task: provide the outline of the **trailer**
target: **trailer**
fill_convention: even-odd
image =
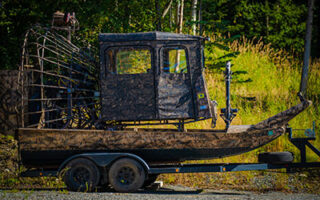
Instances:
[[[38,159],[39,163],[36,169],[24,171],[20,176],[28,177],[51,176],[62,176],[69,190],[76,191],[92,191],[98,187],[106,187],[107,184],[119,192],[132,192],[152,184],[160,174],[175,173],[198,173],[221,172],[250,171],[255,170],[286,169],[288,173],[297,168],[316,168],[320,167],[320,162],[306,162],[306,147],[308,147],[320,157],[320,151],[308,141],[316,139],[314,128],[311,133],[309,128],[307,131],[310,136],[302,138],[292,138],[292,128],[287,128],[286,132],[291,143],[297,147],[300,151],[300,162],[293,162],[293,154],[290,152],[275,152],[261,153],[258,157],[259,163],[223,163],[201,164],[189,164],[161,162],[151,162],[133,153],[121,152],[99,151],[84,151],[80,153],[76,153],[57,163],[55,167],[51,165],[45,168],[44,163],[51,163],[48,161],[56,159],[54,155],[47,152],[42,152],[42,154],[35,155],[34,159]],[[22,155],[22,162],[28,156]],[[21,129],[17,132],[23,133],[24,129]],[[167,154],[168,157],[175,154]],[[33,164],[38,163],[33,160]],[[19,151],[23,154],[25,152]]]

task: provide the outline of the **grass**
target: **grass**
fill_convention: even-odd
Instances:
[[[314,193],[319,194],[319,190],[320,188],[318,184],[319,180],[319,171],[305,172],[299,172],[291,174],[287,174],[280,170],[275,171],[263,171],[259,172],[255,171],[245,172],[219,173],[211,173],[189,174],[165,175],[161,175],[160,179],[163,180],[167,184],[178,184],[196,188],[206,188],[218,190],[222,189],[231,190],[240,190],[262,192],[275,191],[279,191],[291,193],[301,192],[302,193]]]
[[[55,189],[59,189],[65,186],[60,178],[50,177],[26,178],[18,176],[19,172],[24,171],[23,166],[19,167],[18,164],[18,152],[17,143],[12,136],[8,135],[4,135],[0,134],[0,188],[8,188],[15,189],[13,188],[26,189],[48,188]]]

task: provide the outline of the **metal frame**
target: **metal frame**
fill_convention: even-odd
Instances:
[[[308,147],[315,153],[320,157],[320,151],[312,145],[309,141],[312,140],[316,140],[316,138],[315,134],[311,136],[303,138],[294,138],[292,137],[292,133],[293,129],[292,128],[288,128],[287,131],[289,134],[288,136],[291,143],[299,149],[300,153],[300,162],[302,163],[306,163],[306,147]],[[313,133],[315,133],[314,131],[314,127],[313,129]],[[306,133],[308,130],[307,128]]]
[[[288,173],[295,168],[316,168],[320,167],[320,162],[314,162],[304,163],[301,162],[297,163],[280,164],[258,163],[231,163],[199,164],[191,164],[169,165],[164,165],[150,166],[147,169],[148,174],[181,173],[201,173],[220,172],[224,172],[247,171],[261,170],[278,169],[286,169]],[[31,170],[19,174],[23,177],[28,177],[49,176],[57,176],[59,171],[57,170]],[[112,161],[108,162],[112,164]],[[121,156],[122,157],[125,155]]]
[[[97,58],[93,56],[92,49],[84,48],[80,48],[70,42],[70,40],[58,34],[54,30],[36,26],[28,31],[24,40],[19,78],[19,83],[22,96],[22,108],[21,112],[22,122],[22,127],[55,128],[88,128],[92,127],[98,118],[96,110],[99,106],[99,87],[97,74],[98,70],[98,63]]]
[[[168,173],[202,173],[207,172],[205,173],[214,172],[223,172],[246,171],[260,170],[277,169],[286,169],[288,170],[294,168],[320,167],[320,162],[312,162],[308,163],[299,163],[279,164],[257,163],[235,163],[227,164],[229,163],[213,164],[192,164],[176,166],[156,167],[151,167],[149,173],[153,174]]]
[[[226,89],[226,108],[221,109],[221,113],[220,115],[224,121],[226,125],[226,130],[228,129],[232,121],[236,116],[236,114],[238,111],[238,109],[235,109],[231,108],[230,98],[230,88],[232,76],[231,66],[231,62],[229,60],[226,65],[226,69],[224,73],[225,77]]]

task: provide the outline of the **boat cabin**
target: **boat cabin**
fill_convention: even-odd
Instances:
[[[100,59],[101,115],[103,120],[122,122],[152,121],[156,120],[165,123],[170,123],[170,120],[182,122],[189,122],[212,118],[211,108],[204,76],[204,58],[203,51],[204,37],[161,32],[147,32],[145,33],[104,33],[99,35],[100,49]]]

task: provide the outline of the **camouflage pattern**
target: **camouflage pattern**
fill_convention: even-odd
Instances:
[[[143,150],[147,151],[154,150],[167,150],[169,154],[170,151],[183,150],[196,150],[199,154],[199,158],[206,159],[243,153],[245,151],[252,150],[270,142],[284,133],[287,125],[288,121],[308,107],[311,104],[308,100],[302,103],[276,115],[255,125],[244,126],[240,127],[235,126],[231,126],[227,133],[223,130],[186,130],[183,133],[173,129],[127,129],[119,131],[87,130],[79,130],[33,129],[19,129],[18,135],[20,150],[25,152],[46,151],[70,151],[74,150],[83,151],[120,151],[129,152],[132,150]],[[177,160],[181,160],[189,158],[187,154],[182,154]],[[216,154],[208,153],[216,150]]]
[[[127,130],[119,131],[84,130],[78,130],[32,129],[19,129],[19,139],[21,151],[37,151],[60,150],[122,150],[143,149],[147,150],[152,149],[209,149],[232,148],[248,148],[253,149],[269,142],[284,133],[284,128],[279,128],[275,129],[272,129],[272,134],[267,131],[246,132],[231,134],[225,134],[225,132],[217,132],[208,130],[199,132],[192,131],[188,132],[179,132],[172,130],[164,132],[162,131],[151,131],[140,129],[137,131],[131,131]],[[211,158],[208,154],[206,157]]]
[[[227,132],[228,133],[233,134],[231,133],[248,132],[253,132],[263,130],[267,130],[281,127],[285,127],[291,119],[292,119],[312,104],[312,102],[310,101],[303,101],[303,102],[287,110],[277,114],[255,125],[246,125],[234,126],[230,126]]]
[[[188,48],[189,50],[189,58],[193,58],[189,60],[190,66],[192,66],[191,71],[191,75],[194,103],[195,101],[195,107],[196,119],[198,120],[203,119],[207,119],[212,117],[212,113],[211,112],[209,95],[208,91],[206,87],[206,82],[204,72],[204,59],[202,54],[201,53],[203,47],[200,41],[199,43],[195,43]]]
[[[102,106],[102,118],[109,120],[144,120],[153,119],[156,117],[155,106],[154,79],[153,74],[119,74],[117,75],[109,75],[106,77],[107,81],[102,81],[101,86],[102,94],[101,92]]]
[[[158,110],[160,119],[180,119],[193,118],[194,116],[193,102],[191,86],[191,82],[188,73],[182,73],[178,74],[172,73],[162,73],[159,77],[159,81],[157,89],[158,89]]]
[[[287,110],[277,114],[255,125],[255,129],[262,129],[265,127],[278,127],[283,125],[287,125],[287,123],[297,115],[310,106],[313,103],[310,101],[306,100],[301,103]]]
[[[112,34],[99,34],[100,46],[100,66],[102,118],[107,121],[113,120],[120,121],[169,120],[198,120],[211,118],[209,101],[201,66],[201,43],[203,38],[195,36],[156,32],[148,33]],[[146,74],[130,74],[120,75],[108,73],[107,67],[109,62],[108,59],[110,55],[107,54],[110,48],[115,49],[125,47],[152,48],[151,70]],[[163,50],[165,47],[185,49],[187,54],[187,63],[189,64],[188,73],[165,73],[160,69],[163,64]]]
[[[195,90],[194,88],[195,94],[195,98],[197,102],[197,104],[196,108],[198,112],[197,112],[200,118],[211,118],[212,115],[211,110],[211,106],[209,103],[209,98],[204,77],[204,74],[197,76],[197,78],[195,84]]]
[[[20,88],[18,88],[18,80],[19,72],[16,70],[0,70],[0,107],[1,105],[0,112],[0,132],[4,134],[13,135],[16,128],[21,127],[21,117],[18,113],[21,108],[21,101],[22,101]]]

